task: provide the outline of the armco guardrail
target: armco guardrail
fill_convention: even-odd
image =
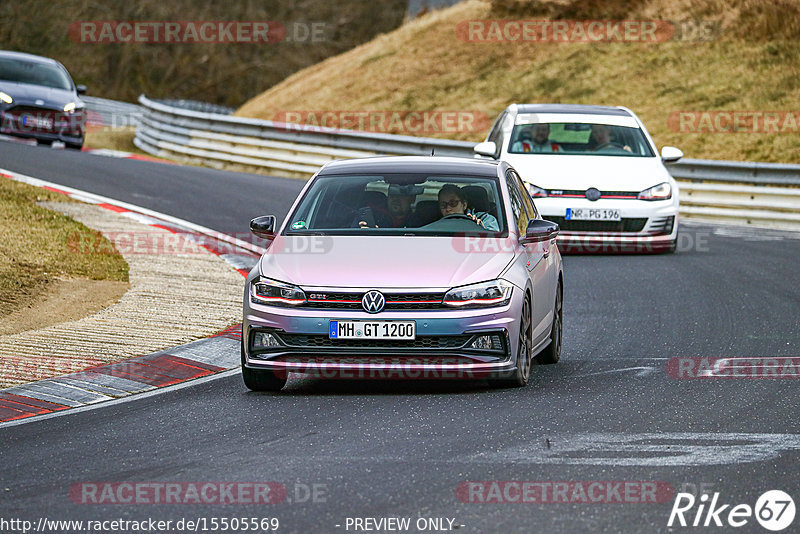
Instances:
[[[81,98],[86,104],[89,111],[98,114],[102,119],[101,126],[111,128],[120,128],[137,126],[142,115],[143,111],[142,107],[134,104],[101,98],[88,96],[82,96]],[[95,123],[99,122],[95,118]]]
[[[143,110],[134,142],[141,150],[159,156],[219,167],[230,167],[298,177],[308,177],[326,162],[338,159],[380,155],[431,155],[473,157],[473,143],[469,142],[322,128],[317,128],[182,109],[151,100],[143,95],[138,98]],[[684,159],[668,167],[681,186],[681,215],[691,218],[800,229],[800,165]]]

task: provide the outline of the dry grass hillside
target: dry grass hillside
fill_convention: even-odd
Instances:
[[[643,119],[659,145],[680,146],[688,157],[740,160],[800,162],[800,124],[781,118],[777,133],[700,133],[688,131],[667,119],[682,111],[795,111],[800,117],[800,0],[699,0],[528,0],[468,1],[445,10],[432,12],[356,48],[298,72],[250,101],[239,110],[238,115],[273,119],[290,110],[464,110],[484,112],[492,117],[512,102],[554,102],[629,106]],[[669,20],[677,31],[665,42],[470,42],[459,38],[456,29],[463,20],[524,19],[584,20],[588,19]],[[439,134],[446,137],[480,140],[486,131]]]

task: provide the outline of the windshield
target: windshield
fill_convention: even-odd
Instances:
[[[327,235],[488,235],[495,236],[506,233],[504,211],[497,179],[479,177],[406,174],[318,176],[290,217],[285,231],[285,235],[300,235],[310,233],[321,233]]]
[[[585,123],[524,123],[515,125],[509,146],[509,153],[518,154],[534,153],[539,154],[592,155],[643,157],[650,157],[654,155],[643,133],[638,127]]]
[[[4,58],[0,58],[0,80],[12,82],[44,86],[58,89],[71,90],[72,84],[66,72],[57,65],[21,60]]]

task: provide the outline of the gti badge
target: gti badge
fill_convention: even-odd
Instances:
[[[369,290],[363,297],[361,302],[363,309],[369,313],[377,313],[383,310],[385,303],[385,298],[378,290]]]

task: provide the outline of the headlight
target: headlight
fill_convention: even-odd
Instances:
[[[9,104],[13,103],[13,98],[9,95],[1,91],[0,92],[0,100],[4,103]]]
[[[549,196],[547,190],[526,182],[525,184],[531,196],[535,198],[545,197]]]
[[[501,279],[454,288],[447,292],[443,300],[443,304],[453,307],[464,308],[473,308],[493,306],[501,306],[506,305],[510,301],[513,288],[513,284]]]
[[[671,184],[664,182],[643,191],[638,195],[638,199],[643,200],[661,200],[670,199],[672,195]]]
[[[63,111],[66,112],[71,112],[75,110],[76,108],[76,104],[73,102],[69,102],[71,103],[67,103],[63,108]]]
[[[302,289],[292,285],[262,277],[251,284],[250,293],[252,302],[262,304],[286,307],[293,307],[306,303],[306,297]]]

